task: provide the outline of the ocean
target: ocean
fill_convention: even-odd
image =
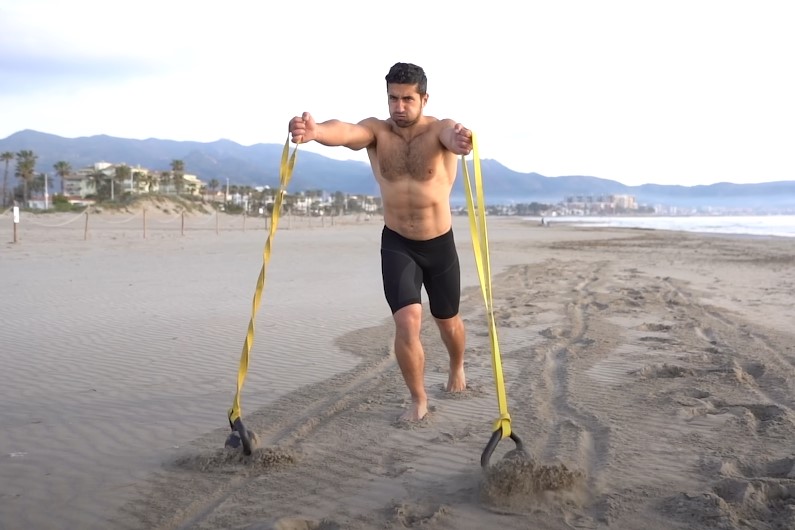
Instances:
[[[765,215],[763,216],[650,216],[592,217],[588,216],[578,217],[550,217],[545,219],[553,223],[567,223],[578,226],[639,228],[648,229],[685,231],[690,232],[784,237],[795,237],[795,215]],[[536,220],[540,222],[540,218],[526,218],[530,220]]]

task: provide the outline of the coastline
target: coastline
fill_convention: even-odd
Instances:
[[[693,232],[703,234],[713,234],[771,237],[795,237],[795,215],[785,214],[771,214],[769,215],[724,215],[638,216],[627,215],[619,216],[574,216],[549,218],[550,222],[564,223],[574,226],[608,228],[629,228]]]

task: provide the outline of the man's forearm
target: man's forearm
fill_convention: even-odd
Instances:
[[[335,119],[316,124],[316,136],[315,141],[323,145],[330,146],[339,146],[344,145],[344,137],[340,130],[343,123]]]

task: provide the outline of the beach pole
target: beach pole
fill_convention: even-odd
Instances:
[[[143,238],[146,239],[146,208],[144,208],[143,211]]]
[[[13,243],[17,243],[18,239],[17,238],[17,226],[19,223],[20,217],[19,210],[19,206],[14,206],[13,209]]]
[[[181,236],[184,236],[185,215],[184,209],[181,214]]]
[[[84,241],[87,240],[88,228],[89,214],[87,210],[85,213],[84,233]]]
[[[220,211],[216,210],[216,235],[220,234],[219,233],[219,212]]]

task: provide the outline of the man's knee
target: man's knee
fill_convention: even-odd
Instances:
[[[441,333],[450,335],[458,333],[463,330],[463,322],[460,316],[458,314],[450,318],[435,318],[436,323]]]
[[[410,304],[395,312],[393,316],[398,334],[411,335],[418,335],[420,330],[422,313],[422,306],[419,304]]]

